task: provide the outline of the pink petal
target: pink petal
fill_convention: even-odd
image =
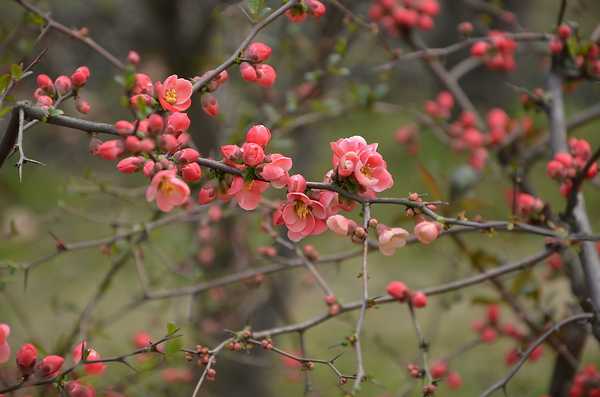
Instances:
[[[4,344],[0,344],[0,364],[6,363],[10,358],[11,351],[10,346],[7,342],[2,343]]]

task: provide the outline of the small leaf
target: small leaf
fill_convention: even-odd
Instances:
[[[248,0],[248,8],[250,12],[253,17],[257,17],[261,15],[262,11],[265,6],[265,0]]]
[[[182,342],[180,338],[176,338],[169,341],[165,344],[165,352],[167,355],[171,355],[176,354],[181,351],[182,347]]]
[[[179,329],[176,325],[175,323],[171,322],[170,321],[167,325],[167,335],[170,335],[168,336],[175,334],[178,330]]]
[[[3,92],[7,88],[9,83],[11,79],[11,76],[8,74],[4,74],[0,76],[0,92]]]
[[[60,109],[56,108],[49,108],[48,111],[48,116],[51,117],[59,116],[64,114],[64,111]]]
[[[12,79],[17,80],[19,80],[23,74],[23,70],[21,65],[19,64],[12,64],[10,68],[10,72]]]

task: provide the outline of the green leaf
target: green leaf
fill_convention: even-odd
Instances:
[[[11,76],[8,74],[2,74],[4,75],[0,76],[0,92],[1,92],[5,91],[9,84],[11,80]]]
[[[176,354],[181,351],[182,347],[182,343],[181,338],[176,338],[169,341],[165,344],[165,352],[167,355],[171,355]]]
[[[179,329],[174,322],[169,322],[167,325],[167,335],[174,335]]]
[[[259,17],[262,11],[265,6],[265,0],[249,0],[247,1],[248,5],[248,8],[250,12],[253,17]]]
[[[49,108],[48,111],[48,116],[51,117],[59,116],[65,113],[64,112],[64,111],[60,109],[56,108]]]
[[[10,72],[12,79],[17,80],[19,80],[23,74],[23,70],[21,65],[19,64],[12,64],[10,68]]]

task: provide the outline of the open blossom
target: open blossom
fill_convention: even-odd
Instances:
[[[267,189],[269,185],[267,182],[256,180],[246,181],[241,177],[236,176],[233,180],[230,188],[227,193],[229,195],[233,195],[234,199],[243,210],[253,210],[257,208],[262,196],[262,193]]]
[[[377,227],[379,248],[380,252],[384,255],[389,256],[393,255],[397,249],[402,247],[406,245],[406,240],[409,236],[409,232],[402,228],[391,228],[386,226],[380,223]]]
[[[326,228],[325,220],[326,215],[325,209],[321,203],[308,197],[305,193],[294,192],[287,195],[287,202],[282,204],[280,218],[277,223],[284,223],[288,229],[288,237],[294,241],[298,241],[305,237],[322,233]]]
[[[393,185],[393,178],[387,170],[387,165],[380,153],[366,151],[362,151],[359,156],[359,160],[356,166],[354,174],[358,182],[364,187],[375,192],[381,192],[389,188]]]
[[[271,162],[262,165],[262,170],[259,175],[266,180],[272,183],[273,186],[280,189],[286,185],[289,177],[288,173],[292,166],[292,159],[277,153],[270,155]]]
[[[159,100],[164,109],[174,112],[182,112],[188,109],[191,104],[191,96],[193,92],[192,83],[186,79],[180,78],[176,75],[171,75],[162,83],[158,82],[156,85],[156,89]]]
[[[178,178],[177,178],[175,170],[165,170],[159,172],[154,176],[150,185],[146,191],[146,200],[151,201],[156,200],[157,205],[160,210],[165,212],[169,212],[175,207],[182,205],[186,202],[190,195],[190,188],[185,182]]]

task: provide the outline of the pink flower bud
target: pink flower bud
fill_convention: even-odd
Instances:
[[[434,222],[426,221],[422,221],[415,226],[414,231],[417,238],[421,243],[425,244],[429,244],[435,240],[436,240],[439,234],[439,230]]]
[[[275,83],[277,76],[275,69],[271,66],[267,64],[260,64],[256,66],[257,80],[256,82],[263,87],[267,88],[272,86]]]
[[[114,125],[115,128],[118,134],[122,136],[126,136],[131,135],[134,131],[134,126],[131,122],[124,120],[118,120]]]
[[[216,117],[219,113],[219,107],[218,102],[215,96],[211,94],[207,93],[201,96],[201,105],[204,112],[211,117]]]
[[[70,381],[66,383],[64,388],[67,393],[68,397],[95,397],[95,393],[94,389],[90,386],[84,385],[78,381]]]
[[[52,98],[48,96],[44,95],[42,95],[37,98],[37,105],[43,108],[47,108],[46,109],[53,106],[54,102]]]
[[[466,22],[461,22],[458,26],[458,32],[465,36],[469,36],[473,33],[474,29],[473,25],[471,22],[465,21]]]
[[[263,162],[265,158],[264,150],[259,144],[245,142],[242,147],[243,156],[243,160],[245,164],[251,167],[255,167]]]
[[[549,45],[549,49],[551,53],[552,54],[556,55],[561,53],[564,47],[564,45],[562,41],[558,39],[554,38],[550,40]]]
[[[106,160],[115,160],[123,153],[125,149],[122,140],[110,140],[102,143],[97,149],[95,155],[96,155]]]
[[[257,81],[258,77],[258,75],[256,70],[253,65],[247,62],[242,62],[240,65],[240,72],[242,79],[246,81],[253,82]]]
[[[446,379],[446,383],[447,383],[449,389],[454,390],[461,388],[462,384],[462,379],[458,373],[456,372],[450,372],[447,377]]]
[[[131,49],[128,53],[128,57],[127,58],[129,63],[133,65],[135,65],[139,64],[140,60],[140,56],[136,51],[132,50]]]
[[[137,153],[141,151],[141,143],[140,139],[135,136],[128,136],[125,140],[125,146],[126,150],[132,153]]]
[[[136,332],[133,338],[133,342],[134,346],[138,348],[142,348],[150,346],[152,343],[152,339],[150,334],[144,331],[140,331]]]
[[[444,360],[438,360],[431,365],[430,370],[431,376],[435,379],[439,379],[444,378],[448,370],[448,363]]]
[[[229,164],[240,164],[243,160],[242,151],[240,147],[236,145],[223,145],[220,149],[222,155],[225,161]]]
[[[89,77],[89,69],[87,74],[85,71],[80,68],[78,68],[71,76],[71,80],[74,86],[78,88],[82,87],[86,84]]]
[[[143,169],[143,174],[147,177],[151,177],[154,175],[155,171],[155,162],[151,160],[147,160],[144,164]]]
[[[425,293],[418,291],[412,295],[411,300],[412,303],[415,308],[422,308],[426,307],[427,303],[427,297]]]
[[[70,78],[66,76],[62,75],[58,77],[57,77],[54,84],[58,94],[61,96],[65,95],[71,91],[73,86]]]
[[[495,341],[497,337],[497,333],[494,328],[488,327],[486,327],[481,331],[480,336],[481,341],[485,342],[486,343],[491,343]]]
[[[447,91],[443,91],[438,94],[437,98],[437,102],[439,105],[441,107],[448,110],[453,108],[454,104],[454,99],[451,93]]]
[[[315,18],[319,18],[325,14],[326,12],[326,8],[324,4],[320,1],[316,0],[306,0],[306,3],[310,10],[310,11]]]
[[[211,185],[206,185],[208,186],[203,186],[200,190],[198,196],[198,203],[202,205],[212,202],[216,197],[216,193],[215,188]]]
[[[157,114],[152,114],[148,119],[148,130],[149,132],[154,134],[158,134],[162,132],[164,126],[164,122],[163,117]]]
[[[326,222],[328,228],[335,233],[343,236],[347,236],[355,229],[357,225],[354,221],[347,218],[342,215],[333,215],[328,218]]]
[[[179,161],[188,163],[192,162],[196,162],[199,159],[200,155],[195,149],[189,148],[185,148],[175,153],[174,157]]]
[[[177,136],[185,132],[189,129],[191,122],[187,114],[179,112],[174,112],[167,118],[167,129],[166,127],[167,132],[173,134]]]
[[[292,193],[293,192],[298,192],[303,193],[306,189],[307,184],[305,179],[302,175],[298,174],[295,175],[291,176],[290,176],[287,183],[288,192]]]
[[[39,74],[36,78],[36,82],[38,87],[43,90],[47,92],[52,93],[54,90],[53,83],[51,79],[48,75],[44,74]]]
[[[48,378],[56,376],[59,372],[64,362],[64,358],[60,356],[55,355],[45,356],[45,358],[35,366],[35,374],[40,378]]]
[[[8,324],[0,323],[0,345],[6,343],[6,340],[7,338],[10,334],[10,327]]]
[[[570,26],[569,26],[565,24],[561,24],[558,29],[558,34],[561,39],[564,40],[568,39],[571,36],[572,32]]]
[[[75,104],[76,108],[80,113],[85,114],[89,113],[91,109],[89,102],[79,97],[76,100]]]
[[[487,42],[483,41],[477,41],[477,42],[473,44],[470,51],[472,56],[475,57],[483,57],[487,52],[489,48],[489,44]]]
[[[201,178],[202,174],[201,166],[197,163],[190,163],[188,164],[187,164],[181,168],[181,174],[184,181],[189,182],[193,182],[197,181]]]
[[[23,345],[22,345],[16,354],[16,362],[19,369],[23,375],[30,375],[33,371],[37,358],[37,350],[34,345],[28,343]]]
[[[573,163],[573,157],[568,153],[560,152],[562,153],[559,153],[555,154],[554,159],[562,164],[566,167],[571,167]]]
[[[246,138],[246,142],[250,143],[254,143],[259,145],[263,147],[263,148],[267,146],[271,138],[271,134],[270,129],[263,125],[254,125],[247,131]]]
[[[386,288],[388,295],[401,302],[402,302],[407,298],[408,294],[408,288],[403,282],[399,281],[393,281],[388,284]]]
[[[178,145],[178,143],[176,137],[172,135],[167,134],[160,136],[160,146],[164,149],[169,152],[173,152],[177,149]]]
[[[144,159],[140,157],[128,157],[118,162],[117,167],[118,171],[125,174],[130,174],[139,171],[142,166]]]
[[[246,58],[250,59],[253,63],[260,63],[266,61],[270,56],[273,50],[269,46],[263,43],[259,42],[255,42],[250,44],[246,50],[245,53]]]

